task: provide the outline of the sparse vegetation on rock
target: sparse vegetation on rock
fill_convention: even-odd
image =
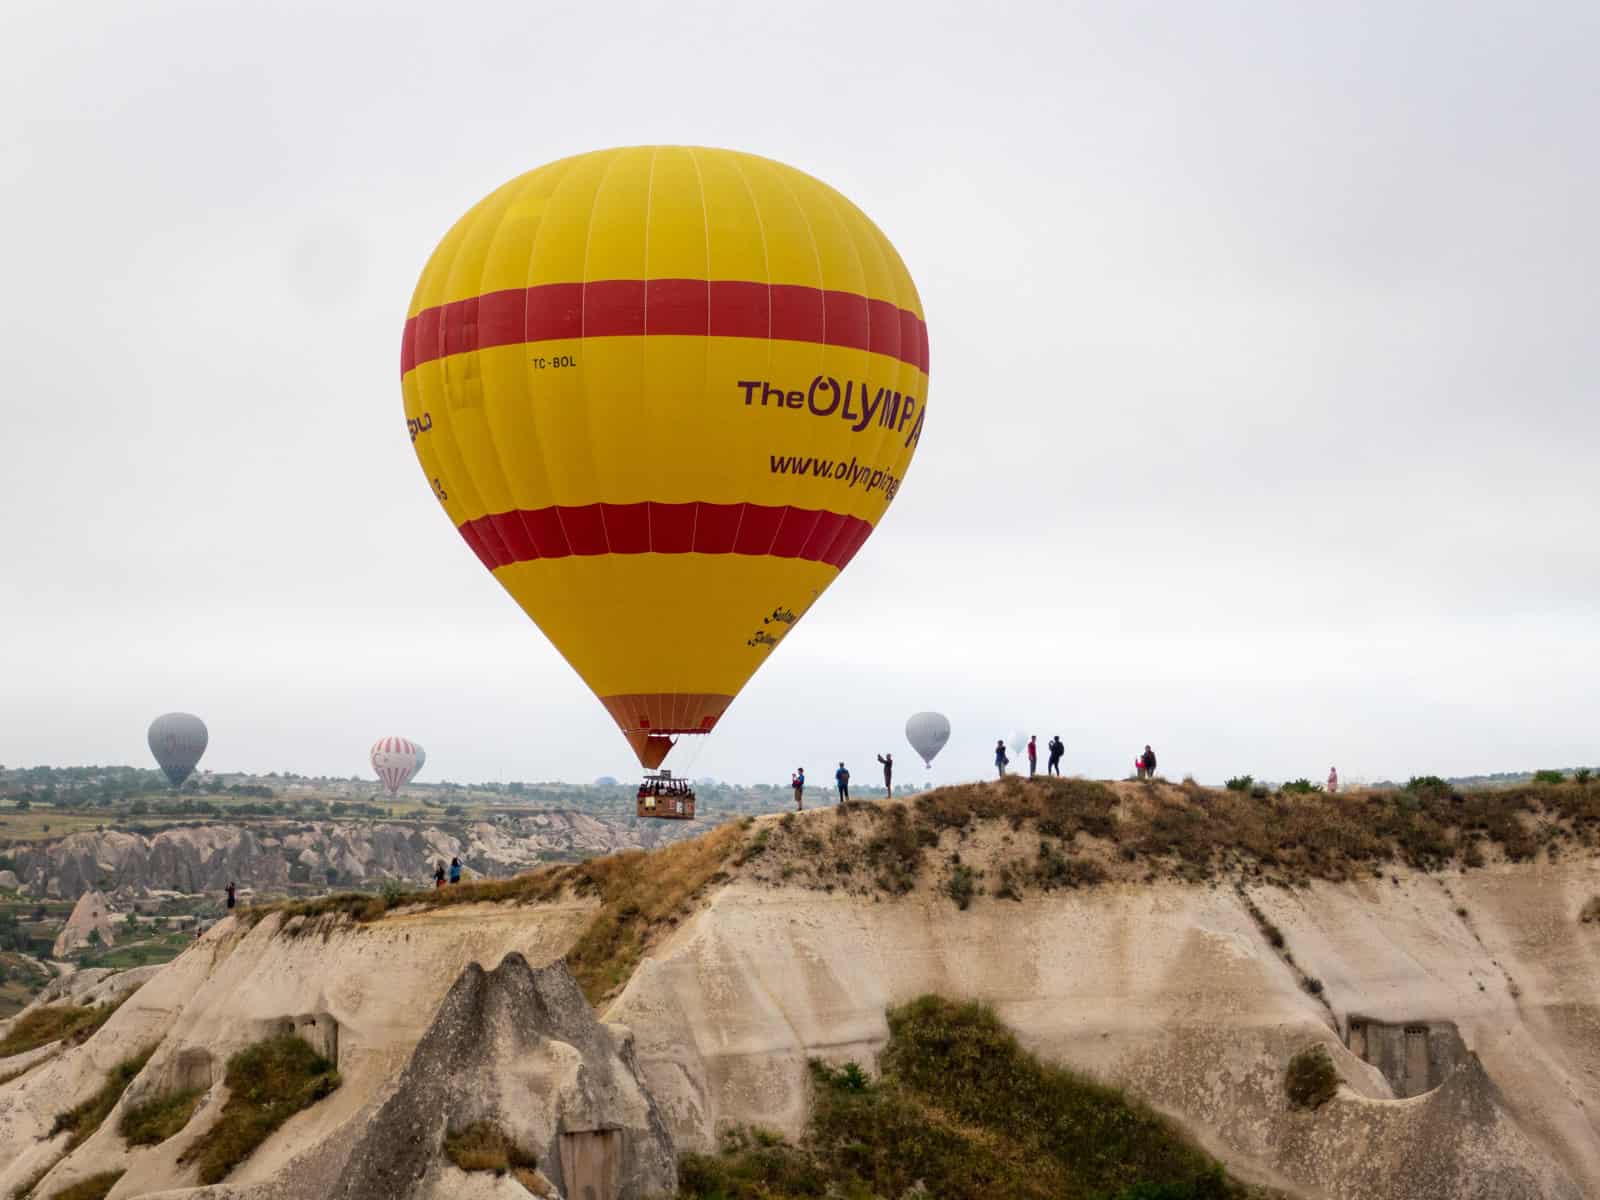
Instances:
[[[106,1022],[126,998],[126,994],[115,1001],[91,1006],[68,1004],[44,1005],[24,1013],[0,1041],[0,1059],[23,1053],[55,1041],[70,1039],[77,1043],[86,1040]]]
[[[1286,1072],[1285,1089],[1292,1107],[1315,1110],[1333,1098],[1338,1090],[1339,1076],[1326,1047],[1319,1043],[1299,1052],[1291,1058]]]
[[[204,1094],[201,1089],[185,1089],[166,1094],[126,1109],[119,1121],[118,1131],[130,1145],[153,1145],[161,1143],[179,1132],[187,1125]]]
[[[545,1183],[536,1173],[538,1161],[536,1156],[518,1146],[514,1140],[492,1121],[480,1120],[455,1133],[447,1133],[443,1145],[446,1158],[463,1171],[488,1171],[498,1175],[509,1173],[533,1195],[545,1194]]]
[[[103,1200],[124,1174],[125,1170],[115,1170],[95,1174],[52,1194],[47,1200]]]
[[[121,1061],[111,1070],[101,1088],[93,1095],[73,1108],[57,1114],[49,1136],[53,1137],[68,1130],[71,1134],[67,1147],[68,1153],[80,1145],[97,1130],[115,1106],[128,1086],[143,1068],[155,1049],[151,1046]]]
[[[296,1036],[284,1035],[253,1044],[229,1057],[225,1079],[229,1095],[220,1118],[184,1154],[184,1161],[198,1161],[201,1183],[219,1183],[289,1118],[332,1093],[342,1082],[333,1064]]]
[[[685,1155],[680,1166],[680,1197],[684,1200],[779,1200],[831,1196],[865,1200],[895,1200],[910,1195],[970,1200],[1004,1195],[1024,1200],[1158,1197],[1162,1200],[1225,1200],[1250,1195],[1157,1114],[1074,1072],[1046,1066],[1024,1052],[988,1009],[925,997],[889,1014],[891,1037],[882,1059],[883,1079],[874,1084],[860,1071],[813,1063],[814,1106],[807,1134],[798,1146],[759,1128],[733,1130],[717,1155]]]

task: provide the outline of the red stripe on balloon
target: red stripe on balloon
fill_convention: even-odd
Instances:
[[[652,553],[665,554],[698,553],[798,558],[844,568],[872,532],[872,523],[849,515],[797,507],[742,504],[641,502],[630,504],[599,503],[583,506],[557,506],[492,514],[462,523],[457,529],[486,567],[492,569],[520,562],[575,556]]]
[[[886,301],[842,291],[741,281],[658,279],[551,284],[493,292],[427,309],[406,320],[402,349],[402,376],[419,365],[451,355],[500,346],[592,337],[669,335],[767,338],[860,349],[895,358],[928,373],[929,357],[926,323],[916,314]]]

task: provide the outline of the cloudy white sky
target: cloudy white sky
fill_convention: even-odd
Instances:
[[[849,759],[863,778],[915,708],[942,708],[956,727],[940,776],[982,774],[994,739],[1019,727],[1068,741],[1070,770],[1114,774],[1149,740],[1168,774],[1371,777],[1465,773],[1600,761],[1600,335],[1600,8],[1591,3],[785,4],[10,3],[0,46],[0,438],[0,763],[146,762],[145,724],[169,708],[205,716],[212,768],[364,773],[369,743],[391,731],[425,743],[433,779],[575,779],[633,771],[611,719],[450,529],[417,469],[401,421],[397,343],[415,276],[440,235],[480,195],[530,167],[586,148],[658,141],[734,146],[781,159],[829,181],[861,205],[895,242],[920,286],[933,344],[929,423],[908,479],[876,536],[741,696],[708,744],[668,765],[750,782]]]

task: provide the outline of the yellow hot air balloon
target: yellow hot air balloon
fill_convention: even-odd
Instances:
[[[401,358],[405,414],[414,449],[437,498],[466,542],[605,704],[646,767],[658,767],[677,735],[708,733],[747,681],[859,549],[894,498],[925,427],[929,347],[919,296],[900,258],[876,225],[838,192],[792,167],[741,152],[689,147],[637,147],[585,153],[528,172],[491,193],[451,228],[424,268],[408,311]]]

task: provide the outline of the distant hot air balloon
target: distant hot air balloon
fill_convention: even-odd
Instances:
[[[1020,756],[1026,747],[1028,740],[1028,734],[1019,731],[1013,733],[1007,743],[1013,758]]]
[[[899,256],[875,224],[839,193],[800,171],[747,153],[688,147],[639,147],[584,153],[511,180],[470,210],[443,239],[423,271],[407,314],[401,358],[406,426],[426,478],[459,534],[603,702],[646,767],[659,766],[678,735],[709,733],[744,685],[860,548],[899,489],[924,428],[928,383],[928,338],[916,289]]]
[[[416,757],[416,762],[411,777],[413,780],[421,772],[425,765],[426,759],[426,753],[422,746],[413,743]]]
[[[378,739],[370,751],[370,760],[373,769],[391,797],[419,771],[425,756],[421,747],[405,738],[391,736]]]
[[[908,742],[924,761],[926,767],[930,767],[933,759],[947,743],[951,732],[949,720],[942,714],[935,712],[920,712],[912,715],[907,721],[905,731]]]
[[[174,788],[180,787],[191,773],[203,754],[208,744],[208,732],[201,718],[188,713],[174,712],[158,716],[149,726],[147,739],[151,752]]]

